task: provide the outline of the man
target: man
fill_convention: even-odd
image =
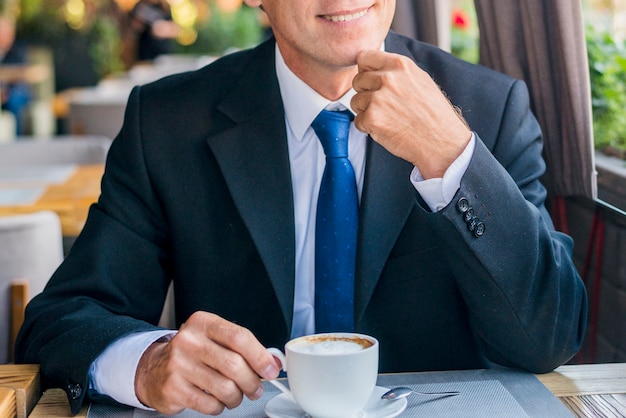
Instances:
[[[130,12],[130,17],[131,27],[137,35],[137,49],[136,58],[140,61],[150,61],[161,55],[172,53],[173,40],[179,34],[179,27],[173,20],[169,4],[166,0],[139,0]]]
[[[26,83],[15,81],[4,83],[0,80],[0,102],[2,110],[8,111],[15,117],[16,127],[15,135],[24,135],[26,119],[26,111],[31,98],[31,89]],[[24,44],[16,40],[16,30],[14,20],[8,16],[0,15],[0,66],[9,65],[25,65],[27,62],[27,57],[26,48]]]
[[[544,373],[570,359],[580,346],[585,325],[586,294],[571,260],[571,239],[553,230],[544,206],[545,190],[538,181],[543,172],[540,129],[529,111],[527,93],[522,82],[457,60],[437,49],[388,32],[395,7],[393,0],[359,2],[330,0],[246,0],[249,7],[263,6],[276,37],[251,51],[230,55],[199,71],[174,77],[134,90],[129,99],[125,123],[110,151],[100,199],[72,250],[44,293],[30,304],[16,350],[20,361],[41,363],[44,385],[65,388],[75,412],[89,386],[92,397],[104,396],[171,414],[188,407],[212,415],[237,406],[244,396],[257,400],[262,394],[261,378],[274,379],[279,371],[264,347],[281,346],[291,337],[316,331],[313,303],[316,194],[324,168],[324,154],[311,124],[322,109],[352,109],[356,116],[350,127],[349,154],[359,189],[360,204],[354,286],[354,329],[380,339],[380,372],[480,368],[494,363]],[[175,287],[177,320],[182,324],[177,334],[155,328],[170,280]]]

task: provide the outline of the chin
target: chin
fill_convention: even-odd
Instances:
[[[350,54],[344,54],[340,55],[338,54],[331,58],[331,64],[332,64],[338,67],[351,67],[356,65],[356,62],[357,52]]]

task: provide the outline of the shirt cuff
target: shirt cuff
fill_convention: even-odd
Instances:
[[[441,210],[449,204],[459,188],[461,180],[467,169],[471,160],[475,147],[476,136],[473,131],[471,138],[468,144],[464,150],[459,156],[447,169],[442,178],[424,179],[418,168],[414,167],[411,173],[410,179],[413,185],[418,192],[432,211],[436,212]]]
[[[153,343],[163,337],[170,339],[177,333],[171,330],[154,331],[134,333],[117,340],[107,347],[96,359],[92,364],[89,371],[90,383],[90,389],[95,390],[98,394],[108,396],[120,403],[145,410],[152,410],[140,402],[136,395],[134,387],[135,375],[139,360],[147,348]]]

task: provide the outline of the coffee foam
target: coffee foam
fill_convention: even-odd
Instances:
[[[295,351],[303,353],[318,354],[344,354],[356,352],[363,350],[372,346],[373,344],[371,341],[363,338],[355,337],[327,336],[315,336],[305,338],[290,347]]]

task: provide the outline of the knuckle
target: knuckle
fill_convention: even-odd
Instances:
[[[245,362],[241,356],[235,353],[227,353],[224,357],[222,364],[222,372],[228,376],[236,376],[241,369],[245,367]]]
[[[171,404],[169,404],[158,407],[155,407],[155,411],[156,410],[160,413],[166,415],[174,415],[179,413],[184,409]]]
[[[183,357],[181,356],[174,355],[169,357],[164,367],[167,376],[169,377],[173,376],[183,368],[184,364]]]
[[[197,311],[191,314],[186,322],[189,323],[194,323],[202,320],[204,316],[205,316],[203,312],[199,311]]]
[[[387,103],[386,104],[387,97],[383,94],[379,94],[375,95],[371,95],[369,99],[369,106],[375,108],[386,109]]]
[[[218,415],[222,413],[225,407],[218,399],[213,396],[200,391],[189,394],[187,401],[187,406],[191,409],[207,415]]]
[[[207,403],[203,399],[204,396],[201,393],[193,391],[195,392],[188,394],[187,401],[188,407],[194,410],[199,411],[203,409],[204,407],[203,405]]]
[[[234,408],[242,402],[243,398],[243,394],[234,382],[230,380],[225,380],[221,382],[218,389],[219,393],[223,394],[221,397],[223,403],[230,409]]]
[[[406,68],[409,64],[409,62],[413,62],[412,61],[403,55],[397,54],[395,54],[390,56],[390,62],[394,67],[399,68]]]
[[[377,81],[379,86],[386,86],[391,84],[393,79],[394,74],[391,72],[386,71],[378,75]]]
[[[174,338],[170,343],[170,348],[172,355],[171,357],[175,357],[182,352],[188,351],[190,349],[198,349],[199,345],[198,341],[194,334],[190,332],[180,331]]]
[[[181,412],[184,408],[179,402],[180,399],[179,394],[175,387],[171,387],[166,381],[163,386],[162,392],[154,397],[154,402],[150,405],[157,411],[162,414],[169,415],[174,415]]]
[[[218,385],[217,389],[218,393],[224,394],[225,397],[232,396],[231,394],[235,394],[236,397],[239,391],[237,386],[232,380],[228,379],[223,379]]]
[[[237,326],[232,328],[229,337],[229,339],[235,347],[245,347],[249,346],[252,336],[251,332],[245,328],[239,327]]]

